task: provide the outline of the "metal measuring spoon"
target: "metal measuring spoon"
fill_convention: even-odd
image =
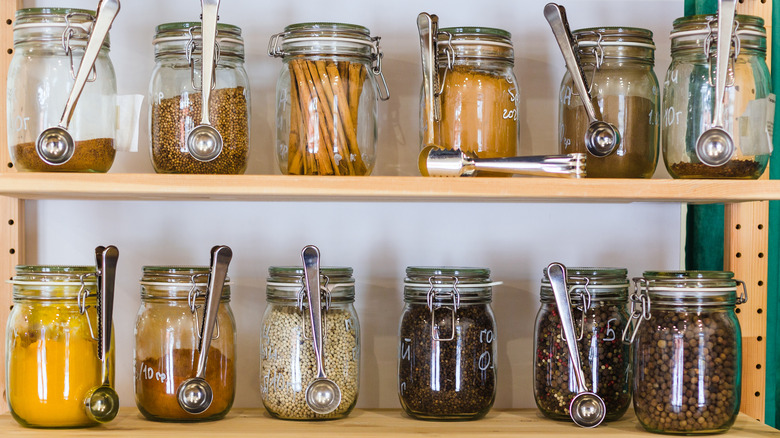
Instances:
[[[577,393],[570,403],[569,408],[570,417],[578,426],[591,428],[598,426],[604,419],[606,415],[606,407],[603,399],[596,394],[589,391],[585,382],[585,377],[581,366],[579,353],[576,341],[576,337],[571,310],[571,305],[568,290],[566,286],[566,267],[559,263],[551,263],[547,268],[547,273],[557,306],[570,358],[574,371],[577,388]]]
[[[319,262],[320,254],[316,246],[310,245],[303,248],[301,255],[304,266],[305,286],[312,328],[312,343],[316,358],[318,370],[317,376],[308,386],[306,390],[306,403],[313,412],[324,415],[332,412],[338,407],[341,401],[341,392],[339,386],[333,381],[326,378],[323,363],[323,343],[322,314],[320,290],[320,266]]]
[[[432,145],[424,147],[418,158],[418,167],[423,176],[455,177],[462,176],[472,176],[481,171],[538,176],[550,176],[579,178],[586,175],[586,154],[578,153],[565,155],[543,156],[528,156],[497,158],[478,158],[473,154],[454,149],[446,149]]]
[[[736,151],[734,141],[729,132],[724,129],[724,104],[728,62],[730,55],[732,36],[732,30],[735,18],[736,0],[719,0],[717,45],[716,52],[716,77],[715,100],[715,112],[713,118],[712,126],[701,134],[697,140],[696,147],[696,156],[703,164],[714,167],[720,166],[728,162]]]
[[[120,8],[119,0],[99,0],[95,21],[89,36],[88,41],[63,113],[59,122],[56,126],[45,129],[38,137],[36,143],[36,151],[41,160],[50,165],[62,165],[71,159],[75,151],[75,142],[71,134],[67,131],[75,110],[76,105],[98,56],[103,43]]]
[[[100,246],[95,249],[98,275],[98,305],[97,309],[98,321],[98,357],[101,362],[101,385],[90,389],[87,393],[84,400],[87,416],[93,421],[101,423],[109,422],[115,418],[119,410],[119,400],[117,392],[110,385],[108,363],[108,356],[110,349],[115,280],[118,257],[118,249],[114,246],[104,247]]]
[[[195,377],[187,379],[179,385],[177,392],[177,400],[182,409],[191,414],[199,414],[206,411],[212,403],[213,397],[213,390],[205,379],[206,368],[209,350],[217,317],[220,300],[229,264],[232,258],[232,251],[228,246],[216,246],[211,249],[211,259],[207,293],[205,302],[204,317],[201,330],[197,371]]]
[[[436,59],[438,24],[438,16],[422,12],[417,16],[417,26],[420,37],[421,51],[421,61],[423,73],[423,85],[424,107],[423,118],[425,138],[424,139],[424,145],[434,144],[436,141],[436,131],[437,127],[436,122],[440,120],[441,104],[437,96],[439,88],[438,81],[438,71]]]
[[[616,127],[604,121],[600,120],[588,90],[587,82],[574,49],[574,42],[566,16],[564,7],[554,3],[548,3],[544,9],[544,14],[552,30],[563,56],[574,85],[582,101],[589,120],[589,125],[586,131],[584,139],[588,152],[597,157],[603,157],[612,153],[620,143],[621,139],[620,134]]]
[[[187,144],[190,155],[198,161],[207,162],[213,160],[220,155],[223,147],[223,140],[221,134],[210,122],[209,103],[213,78],[215,71],[214,66],[219,0],[201,0],[202,8],[202,17],[201,34],[202,40],[201,109],[201,117],[200,124],[193,128],[187,135]]]

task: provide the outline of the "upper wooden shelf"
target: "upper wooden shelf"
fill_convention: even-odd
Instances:
[[[780,199],[780,180],[737,181],[719,180],[688,180],[584,179],[578,180],[551,178],[437,178],[394,176],[342,177],[262,175],[182,175],[140,174],[0,173],[0,195],[24,199],[98,199],[137,200],[141,199],[184,200],[206,199],[217,200],[344,200],[402,201],[545,202],[692,202],[696,203],[737,202]]]
[[[586,435],[595,437],[650,438],[657,436],[644,431],[631,410],[619,421],[605,424],[594,429],[583,429],[567,421],[561,422],[544,419],[535,409],[513,410],[492,410],[484,419],[468,422],[442,422],[414,420],[404,416],[399,410],[370,410],[356,409],[346,419],[320,422],[302,421],[288,421],[273,419],[262,409],[233,409],[225,419],[213,422],[195,423],[158,423],[144,420],[135,408],[122,408],[115,421],[93,428],[69,430],[26,429],[20,426],[7,414],[0,416],[0,436],[50,437],[55,435],[59,437],[171,437],[200,438],[246,436],[333,438],[356,437],[388,438],[418,436],[450,438],[499,437],[582,437]],[[780,437],[779,431],[756,421],[741,413],[736,422],[723,437]]]

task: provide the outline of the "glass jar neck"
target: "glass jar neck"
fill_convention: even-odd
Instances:
[[[299,56],[342,56],[360,58],[370,61],[376,60],[380,55],[378,37],[371,38],[369,29],[358,25],[339,23],[314,22],[288,25],[283,32],[273,36],[269,45],[269,55],[287,60]]]
[[[304,271],[302,267],[294,266],[271,266],[269,270],[269,276],[267,280],[266,297],[268,302],[287,303],[305,301],[304,293],[305,287]],[[333,303],[353,303],[355,298],[355,282],[352,268],[346,267],[320,267],[320,288],[328,294],[328,299]]]
[[[593,65],[597,66],[615,64],[640,65],[653,66],[655,46],[652,37],[652,32],[646,29],[621,27],[604,27],[600,28],[590,28],[577,30],[573,34],[580,61],[584,65]]]
[[[492,302],[492,283],[490,279],[490,270],[485,268],[461,267],[407,267],[404,284],[404,301],[408,303],[435,303],[439,304],[454,303],[485,304]]]
[[[13,287],[13,300],[55,300],[74,301],[80,299],[86,299],[94,302],[96,287],[96,269],[92,266],[57,266],[35,265],[21,265],[16,267],[16,274],[11,280]]]
[[[171,61],[177,59],[188,64],[194,58],[200,61],[202,53],[201,22],[180,22],[178,23],[168,23],[157,26],[153,42],[156,61],[166,60]],[[245,53],[241,29],[237,26],[221,23],[217,25],[216,50],[215,54],[218,60],[218,65],[223,65],[225,61],[237,63],[243,62]]]
[[[581,303],[583,299],[596,302],[601,301],[618,301],[625,302],[628,296],[629,283],[627,277],[627,270],[623,268],[566,267],[567,283],[572,303]],[[543,270],[542,284],[540,290],[540,301],[545,304],[554,303],[555,301],[546,270]]]
[[[210,268],[203,266],[144,266],[141,281],[141,294],[142,300],[152,299],[189,300],[199,299],[205,296],[208,288],[208,283]],[[230,280],[227,276],[222,291],[221,301],[228,301],[230,297]]]
[[[491,62],[513,65],[514,61],[514,52],[510,33],[501,29],[473,27],[457,27],[439,29],[437,48],[437,61],[440,67],[453,65],[473,63],[474,61]]]
[[[14,25],[14,46],[20,46],[33,44],[52,45],[58,45],[65,55],[67,47],[83,49],[86,45],[95,17],[95,12],[89,10],[65,8],[28,8],[17,10]],[[100,52],[108,52],[110,45],[110,37],[107,35]]]
[[[641,299],[641,295],[645,294],[651,308],[662,308],[660,309],[687,307],[699,309],[704,308],[720,308],[733,309],[735,305],[743,303],[747,299],[746,292],[738,296],[738,285],[744,286],[743,282],[733,279],[733,272],[709,271],[675,271],[655,272],[646,272],[642,278],[635,279],[635,293],[632,297]]]
[[[713,15],[696,15],[675,20],[673,30],[670,35],[671,41],[671,52],[674,57],[689,56],[699,59],[705,59],[714,56],[717,46],[717,17]],[[732,39],[731,55],[733,56],[738,46],[740,55],[751,55],[765,57],[767,48],[765,31],[763,18],[746,15],[736,15],[735,20],[736,31]]]

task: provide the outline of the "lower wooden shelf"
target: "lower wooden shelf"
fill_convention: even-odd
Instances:
[[[23,428],[14,421],[9,414],[0,415],[0,436],[49,437],[75,437],[94,436],[117,437],[222,437],[245,436],[280,437],[403,437],[417,435],[432,437],[466,437],[471,438],[488,436],[557,437],[576,436],[583,434],[596,436],[645,437],[657,436],[644,431],[638,423],[635,416],[629,411],[620,421],[602,425],[595,429],[582,429],[569,422],[558,422],[545,419],[535,409],[513,410],[492,410],[485,419],[469,422],[432,422],[409,419],[398,410],[355,410],[347,419],[321,422],[300,422],[272,419],[263,409],[233,409],[229,415],[221,421],[201,423],[160,423],[147,421],[133,408],[124,408],[113,422],[106,425],[85,429],[59,430]],[[780,436],[780,431],[760,423],[744,414],[740,414],[736,423],[725,436],[744,437]]]

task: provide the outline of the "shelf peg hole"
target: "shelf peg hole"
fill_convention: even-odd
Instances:
[[[764,282],[760,280],[759,280],[757,284],[759,287],[764,285]]]
[[[13,23],[11,19],[7,19],[6,22],[7,25],[11,25]]]
[[[760,391],[757,391],[753,394],[757,397],[760,397],[761,394]]]
[[[12,219],[11,218],[8,222],[9,225],[14,225],[14,220]]]
[[[735,311],[735,313],[739,314],[740,312],[741,314],[741,310],[740,308],[736,308]]]
[[[759,252],[758,255],[759,258],[763,258],[764,257],[764,253],[763,252]]]
[[[762,365],[760,364],[756,364],[756,369],[759,369],[759,371],[762,367]]]
[[[763,337],[761,336],[757,336],[757,341],[761,342],[763,339]]]
[[[740,230],[741,228],[741,224],[736,224],[735,229]]]
[[[741,258],[741,254],[742,256],[741,252],[737,252],[735,255],[736,258]]]
[[[762,224],[758,224],[757,228],[760,230],[762,230],[764,227],[764,225]]]
[[[762,308],[758,308],[757,311],[758,314],[762,314],[763,313],[763,309]]]
[[[10,254],[15,254],[15,249],[13,248],[12,247],[9,251]]]

